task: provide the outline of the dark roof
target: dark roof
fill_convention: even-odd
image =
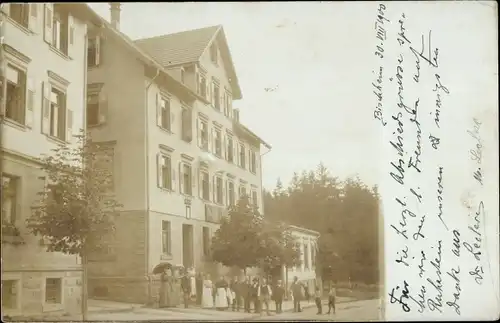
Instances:
[[[222,26],[212,26],[209,27],[185,31],[143,39],[139,39],[134,41],[139,47],[152,56],[162,65],[166,67],[172,65],[176,65],[197,62],[211,42],[218,30]]]
[[[215,39],[218,38],[218,42],[224,64],[230,77],[233,99],[241,99],[242,96],[238,81],[223,28],[221,25],[202,28],[142,39],[135,40],[134,43],[144,51],[153,57],[159,63],[164,67],[168,67],[198,62],[203,54]]]

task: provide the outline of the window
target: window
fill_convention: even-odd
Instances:
[[[220,129],[215,129],[215,152],[216,156],[221,157],[222,155],[222,133]]]
[[[191,110],[186,108],[182,108],[181,116],[182,126],[182,132],[181,136],[183,141],[190,142],[192,141],[192,114]]]
[[[208,122],[200,119],[199,127],[200,129],[199,138],[200,136],[200,147],[206,150],[208,150],[208,135],[209,137],[208,128]]]
[[[45,291],[45,301],[46,303],[57,304],[61,304],[62,302],[62,278],[46,278]]]
[[[241,185],[240,186],[239,192],[240,198],[245,196],[247,195],[246,190],[246,188],[243,184]]]
[[[249,168],[250,172],[254,173],[255,175],[256,171],[256,155],[255,151],[251,150],[248,152],[250,153]]]
[[[235,205],[235,187],[233,182],[232,181],[228,181],[228,192],[229,204],[230,206]]]
[[[182,175],[183,173],[182,179],[183,189],[182,193],[189,195],[192,195],[192,170],[190,165],[183,163],[182,166]]]
[[[6,73],[7,85],[6,107],[5,116],[6,118],[21,124],[25,124],[25,113],[26,83],[26,73],[12,65],[8,64]]]
[[[255,207],[258,207],[258,204],[257,191],[253,190],[252,193],[252,202]]]
[[[14,4],[10,4],[10,9],[9,16],[15,21],[21,25],[27,28],[28,28],[29,20],[29,10],[30,12],[29,4],[16,4],[12,3]]]
[[[19,306],[18,301],[19,281],[17,280],[3,280],[1,281],[2,285],[2,307],[8,309],[17,309]]]
[[[234,146],[233,137],[230,135],[228,135],[227,138],[227,160],[232,163],[234,162]]]
[[[245,145],[242,143],[240,143],[239,148],[239,155],[240,167],[244,168],[246,167],[246,163],[245,156],[246,156],[245,151]]]
[[[171,253],[171,225],[170,221],[162,221],[162,253],[166,255],[170,255]]]
[[[315,243],[311,243],[311,260],[312,268],[315,268],[316,264],[316,245]]]
[[[207,172],[203,171],[201,173],[201,186],[202,192],[201,197],[205,200],[210,200],[210,192],[209,175]]]
[[[62,140],[66,139],[65,138],[65,116],[66,96],[63,92],[54,87],[52,87],[51,91],[49,117],[50,122],[50,126],[49,135],[56,137]]]
[[[224,114],[226,117],[230,117],[231,115],[232,99],[231,94],[227,91],[226,91],[224,99],[225,100],[224,105]]]
[[[215,202],[219,204],[223,204],[223,181],[221,177],[217,176],[216,179],[216,200]]]
[[[87,125],[90,126],[94,126],[99,124],[99,98],[98,94],[89,94],[87,100]]]
[[[185,72],[183,68],[181,68],[180,71],[180,79],[182,84],[186,83],[185,82]]]
[[[52,40],[51,44],[63,53],[68,55],[68,46],[69,36],[68,29],[69,31],[68,24],[68,13],[62,10],[58,4],[54,4],[54,12],[52,22]]]
[[[199,78],[199,93],[203,98],[207,99],[207,88],[206,77],[202,75],[200,75]]]
[[[160,115],[159,116],[159,126],[164,129],[170,131],[171,129],[171,122],[170,115],[171,117],[170,104],[170,100],[163,97],[160,97],[159,102]]]
[[[15,224],[16,220],[16,207],[18,192],[18,178],[8,175],[2,174],[1,198],[2,206],[1,204],[2,218],[2,223]]]
[[[213,84],[213,103],[215,108],[216,108],[219,112],[221,108],[220,95],[220,89],[218,84],[214,83]]]
[[[210,47],[210,55],[211,61],[215,64],[219,63],[218,62],[218,52],[217,47],[215,41]]]
[[[202,231],[203,247],[203,252],[204,256],[208,256],[210,253],[210,237],[209,228],[207,227],[203,227]]]
[[[88,67],[94,67],[99,65],[100,61],[100,37],[96,36],[97,37],[92,37],[88,39],[87,52],[87,61]]]
[[[172,176],[171,157],[163,154],[159,154],[159,187],[165,189],[172,190],[173,187],[172,182]]]

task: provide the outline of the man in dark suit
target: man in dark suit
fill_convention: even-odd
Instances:
[[[282,313],[282,305],[283,299],[285,295],[285,289],[282,285],[282,281],[278,279],[277,284],[274,288],[273,292],[272,292],[276,307],[276,312],[277,314]]]
[[[242,283],[241,290],[244,301],[244,306],[245,312],[250,313],[250,306],[252,294],[251,291],[251,282],[249,277],[248,276],[243,284]]]
[[[291,284],[290,289],[293,298],[294,308],[294,312],[302,312],[300,304],[303,292],[303,285],[298,281],[298,277],[296,276],[295,275],[293,283]]]

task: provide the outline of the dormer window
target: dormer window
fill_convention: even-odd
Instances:
[[[214,64],[218,64],[218,52],[217,47],[214,41],[210,47],[210,54],[211,60]]]

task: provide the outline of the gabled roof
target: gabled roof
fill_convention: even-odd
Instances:
[[[135,40],[134,43],[151,56],[159,63],[166,68],[180,65],[199,62],[202,56],[214,41],[217,39],[223,61],[229,75],[234,100],[235,99],[241,99],[242,96],[235,70],[231,57],[225,34],[221,25],[217,25],[198,29],[185,31],[142,39]]]

